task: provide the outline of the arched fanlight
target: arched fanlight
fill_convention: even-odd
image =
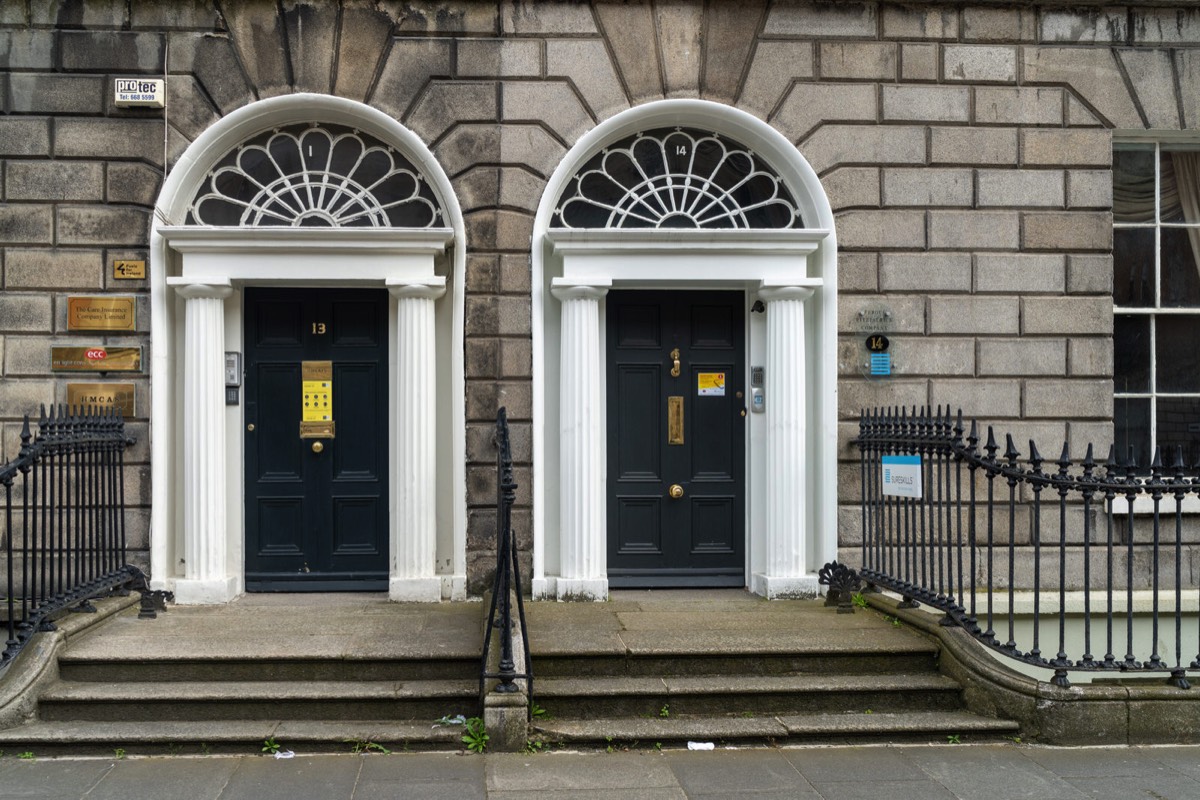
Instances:
[[[720,135],[694,129],[664,128],[636,134],[605,148],[591,158],[571,180],[556,204],[552,227],[573,228],[768,229],[804,227],[797,204],[777,173],[752,151]]]
[[[224,156],[208,174],[189,207],[187,224],[220,226],[341,227],[389,227],[428,228],[442,224],[442,211],[434,192],[412,163],[386,144],[359,131],[339,125],[301,123],[264,132]]]

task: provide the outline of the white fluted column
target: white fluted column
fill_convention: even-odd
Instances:
[[[600,285],[553,285],[551,292],[562,304],[560,343],[560,481],[558,486],[560,509],[560,576],[557,581],[557,599],[606,599],[608,595],[606,552],[607,544],[605,496],[601,350],[599,304],[608,290]]]
[[[807,423],[805,301],[813,295],[813,289],[798,287],[760,289],[759,296],[766,304],[767,349],[765,386],[766,412],[766,461],[765,570],[754,576],[755,592],[770,597],[812,594],[816,586],[814,579],[807,575],[807,542],[808,488],[806,470],[807,454]]]
[[[183,435],[184,577],[175,582],[175,600],[182,604],[226,603],[236,595],[239,582],[237,576],[230,574],[227,558],[226,442],[224,392],[224,301],[233,292],[228,282],[178,282],[175,286],[178,295],[185,298],[184,384],[183,389]]]
[[[395,503],[391,541],[389,597],[397,601],[438,602],[441,598],[441,583],[436,572],[437,524],[436,515],[437,466],[436,437],[436,357],[435,302],[445,291],[444,281],[426,283],[388,286],[396,301],[397,315],[396,368],[394,387],[396,406],[393,437],[396,456]]]

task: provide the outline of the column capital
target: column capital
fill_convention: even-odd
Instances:
[[[760,299],[768,303],[780,300],[793,300],[806,301],[815,293],[813,288],[797,286],[775,286],[760,288],[757,293]]]
[[[611,286],[611,279],[600,279],[586,282],[565,280],[561,278],[557,278],[552,281],[551,288],[551,294],[560,301],[588,299],[597,301],[603,298],[608,292]]]
[[[226,278],[196,278],[172,277],[167,279],[168,285],[174,288],[178,294],[186,299],[224,299],[230,296],[233,291],[230,281]]]
[[[435,300],[441,297],[446,291],[446,282],[444,277],[437,276],[417,282],[394,283],[389,279],[385,285],[393,298],[410,298]]]

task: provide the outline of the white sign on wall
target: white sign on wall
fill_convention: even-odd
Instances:
[[[164,80],[158,79],[143,79],[115,78],[114,83],[114,103],[120,107],[140,107],[163,108],[165,104]]]
[[[921,457],[917,455],[902,455],[888,456],[881,456],[883,474],[882,493],[886,496],[906,497],[920,499],[922,495],[922,480]]]

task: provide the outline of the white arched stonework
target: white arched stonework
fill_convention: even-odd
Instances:
[[[352,100],[317,94],[294,94],[260,101],[236,110],[212,125],[187,148],[166,178],[155,209],[151,237],[151,442],[152,462],[151,585],[174,591],[180,602],[225,602],[244,591],[242,406],[224,406],[223,377],[211,375],[223,351],[242,351],[241,290],[244,286],[353,287],[389,290],[390,444],[390,595],[401,600],[462,599],[466,593],[465,397],[462,357],[466,227],[451,184],[430,150],[415,134],[382,112]],[[357,129],[396,149],[428,180],[442,207],[444,228],[249,228],[185,225],[188,207],[209,171],[229,152],[262,131],[297,123],[337,124]],[[213,445],[199,458],[196,453],[203,441]],[[417,378],[421,390],[406,391]]]
[[[816,595],[818,568],[836,557],[836,379],[837,249],[832,210],[817,175],[795,147],[766,123],[732,107],[701,100],[664,100],[629,109],[603,122],[578,141],[550,178],[534,221],[532,249],[534,465],[533,593],[536,598],[605,598],[609,589],[604,564],[606,523],[603,504],[561,500],[563,493],[585,491],[589,497],[606,497],[604,418],[603,296],[609,288],[742,289],[749,305],[761,300],[766,313],[747,313],[748,365],[766,365],[766,413],[748,416],[745,586],[766,597]],[[557,200],[579,168],[604,147],[640,131],[674,126],[710,130],[749,149],[773,169],[791,193],[806,227],[789,229],[688,230],[551,229]],[[575,371],[567,386],[567,359],[585,359],[599,385],[593,392]]]

